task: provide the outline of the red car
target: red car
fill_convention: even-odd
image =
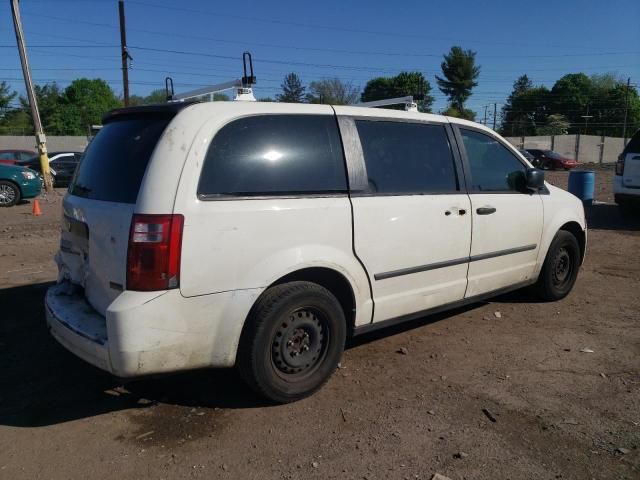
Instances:
[[[36,152],[28,150],[12,149],[5,150],[0,150],[0,163],[13,165],[14,164],[21,161],[25,161],[31,158],[37,154]]]
[[[560,169],[569,170],[576,167],[579,164],[576,160],[565,157],[556,152],[551,150],[531,149],[526,149],[534,158],[533,165],[539,168],[555,170],[556,169]]]

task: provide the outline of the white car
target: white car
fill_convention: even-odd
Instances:
[[[634,206],[640,207],[640,129],[633,136],[620,155],[616,164],[616,168],[614,180],[614,198],[616,203],[622,208],[626,210]]]
[[[543,300],[557,300],[569,294],[585,253],[586,227],[582,203],[569,193],[544,183],[542,171],[534,169],[509,143],[483,125],[437,115],[358,107],[247,102],[186,103],[118,109],[104,117],[104,126],[89,146],[63,202],[64,222],[58,255],[59,279],[46,295],[47,321],[53,336],[64,346],[88,362],[121,378],[207,367],[237,367],[245,381],[260,394],[276,402],[294,401],[318,390],[337,367],[347,337],[535,284]]]

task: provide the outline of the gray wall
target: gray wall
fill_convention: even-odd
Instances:
[[[518,148],[528,148],[551,149],[561,154],[570,158],[576,158],[579,162],[586,163],[615,163],[619,154],[621,153],[624,147],[624,138],[594,136],[592,135],[558,135],[556,136],[505,137],[509,142]]]
[[[88,138],[85,136],[47,136],[47,151],[84,151],[88,143]],[[0,149],[21,149],[36,150],[35,137],[31,136],[0,136]]]

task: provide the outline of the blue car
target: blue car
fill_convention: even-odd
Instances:
[[[27,168],[12,165],[0,164],[0,207],[9,207],[14,205],[22,199],[34,198],[40,194],[42,186],[40,178],[37,173]]]

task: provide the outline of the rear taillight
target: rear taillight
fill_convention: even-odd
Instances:
[[[180,276],[180,262],[181,246],[184,217],[180,215],[144,215],[134,214],[131,227],[128,247],[127,264],[127,289],[141,291],[165,290],[178,287]]]
[[[624,173],[625,158],[625,154],[623,153],[624,154],[620,154],[616,163],[615,170],[615,174],[618,176],[622,176]]]

